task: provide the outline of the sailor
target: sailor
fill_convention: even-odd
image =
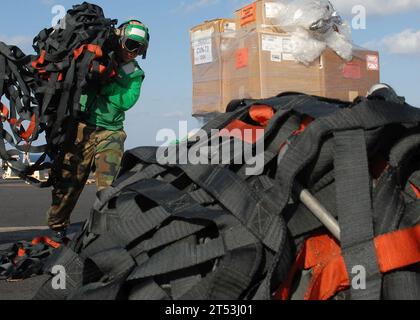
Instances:
[[[127,137],[124,128],[125,112],[132,108],[139,99],[142,85],[145,76],[143,71],[135,59],[139,56],[146,57],[150,38],[148,28],[138,20],[131,20],[120,25],[116,30],[117,38],[114,59],[115,75],[105,83],[89,85],[82,96],[80,103],[83,116],[77,124],[77,133],[74,142],[63,153],[63,163],[60,167],[60,172],[54,172],[55,180],[52,192],[52,204],[47,213],[48,225],[55,233],[56,240],[63,239],[66,235],[66,231],[70,223],[70,216],[82,192],[91,172],[94,172],[98,191],[105,189],[111,185],[118,171],[124,151],[124,143]]]

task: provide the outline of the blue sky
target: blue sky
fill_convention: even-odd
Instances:
[[[178,120],[188,120],[190,129],[197,127],[198,123],[191,116],[192,83],[189,41],[189,31],[191,27],[209,19],[224,17],[232,17],[234,11],[250,1],[236,0],[157,0],[151,1],[115,0],[93,2],[103,7],[107,17],[116,18],[122,21],[132,17],[142,20],[151,29],[151,44],[147,60],[138,60],[145,71],[146,77],[141,98],[137,105],[127,113],[126,128],[128,135],[126,147],[131,148],[142,145],[156,145],[156,133],[162,128],[178,129]],[[398,0],[394,1],[384,0],[337,0],[332,1],[347,19],[351,19],[351,8],[358,3],[364,5],[367,10],[367,30],[353,30],[353,39],[356,44],[381,50],[381,80],[394,86],[400,95],[405,95],[409,103],[420,107],[420,0]],[[2,2],[0,25],[0,40],[10,44],[18,44],[27,54],[33,53],[30,45],[33,37],[42,29],[50,26],[54,15],[51,11],[54,5],[62,5],[67,9],[77,2],[65,0],[8,0]]]

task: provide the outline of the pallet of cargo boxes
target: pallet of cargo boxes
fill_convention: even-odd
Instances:
[[[280,8],[277,2],[260,0],[236,11],[234,19],[217,19],[205,22],[191,29],[191,48],[193,67],[193,115],[199,116],[214,112],[224,112],[230,100],[248,98],[267,98],[283,92],[293,91],[349,101],[361,95],[365,95],[372,85],[380,82],[379,52],[354,48],[352,61],[345,61],[330,49],[326,49],[319,58],[308,65],[298,63],[291,52],[291,36],[280,29],[272,18]]]

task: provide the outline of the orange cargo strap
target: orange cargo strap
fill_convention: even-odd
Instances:
[[[311,269],[313,275],[304,300],[327,300],[333,297],[337,293],[350,287],[350,281],[344,259],[341,253],[341,248],[335,239],[330,235],[320,235],[308,239],[298,256],[290,274],[287,280],[278,291],[275,298],[281,300],[285,300],[289,298],[293,281],[297,272],[303,269],[307,270]],[[398,231],[380,236],[374,239],[380,272],[385,273],[403,268],[420,262],[420,225],[415,227]]]
[[[300,128],[293,133],[293,136],[295,136],[300,134],[304,132],[309,125],[310,123],[314,121],[314,119],[308,116],[306,116],[302,121],[300,125]]]
[[[304,300],[326,300],[330,298],[336,293],[349,287],[350,284],[346,269],[344,260],[341,254],[341,249],[333,237],[327,234],[313,237],[307,240],[304,245],[298,256],[287,281],[282,286],[274,298],[280,300],[287,300],[290,296],[290,292],[295,276],[299,270],[312,270],[312,277]]]
[[[41,69],[43,68],[40,66],[45,63],[46,51],[44,50],[42,50],[38,59],[33,61],[32,63],[32,67],[35,69],[36,69],[41,73],[45,73],[46,71]]]
[[[26,250],[23,248],[19,248],[17,254],[18,257],[21,258],[26,256]]]
[[[220,131],[219,136],[224,137],[233,137],[248,143],[253,144],[260,140],[260,139],[264,137],[264,127],[256,126],[251,125],[239,120],[234,120],[226,127]]]
[[[33,134],[36,128],[36,121],[35,114],[33,114],[31,118],[30,123],[27,129],[22,129],[22,131],[24,132],[20,133],[20,137],[26,141],[28,141]]]
[[[101,47],[97,45],[91,44],[85,44],[74,50],[74,59],[78,59],[78,57],[82,54],[85,49],[93,53],[95,53],[95,58],[100,58],[103,56],[103,52]]]
[[[299,129],[293,132],[290,138],[294,136],[296,136],[304,132],[309,125],[310,123],[314,121],[314,119],[308,116],[305,116],[300,125]],[[280,150],[284,150],[283,149],[287,144],[287,142],[285,142],[280,146]]]
[[[290,295],[290,291],[293,285],[294,280],[296,275],[299,271],[304,269],[305,261],[306,246],[304,244],[304,247],[300,250],[289,274],[286,280],[282,285],[278,291],[276,293],[274,297],[274,300],[285,300],[289,299]]]
[[[36,128],[36,121],[35,114],[32,115],[29,126],[26,130],[21,126],[22,120],[18,120],[14,118],[12,118],[8,119],[9,114],[9,110],[8,109],[5,105],[0,102],[0,111],[1,121],[6,121],[10,123],[11,125],[15,125],[21,129],[19,136],[26,141],[30,140],[29,139],[33,134]]]
[[[249,114],[252,120],[253,120],[258,123],[262,126],[267,126],[269,122],[273,117],[275,113],[272,107],[267,105],[255,105],[250,108]]]
[[[64,76],[62,72],[59,72],[58,75],[57,81],[61,82],[62,81],[64,80]],[[47,79],[49,80],[51,79],[51,75],[48,75]]]
[[[249,110],[249,115],[252,120],[260,124],[260,126],[251,125],[244,122],[240,120],[233,120],[230,124],[220,131],[219,136],[224,137],[233,137],[245,142],[252,144],[254,144],[262,138],[264,137],[264,130],[268,123],[274,115],[274,111],[272,107],[267,105],[253,105]]]
[[[37,237],[33,239],[31,243],[34,245],[41,244],[46,244],[55,249],[58,249],[61,245],[61,244],[54,241],[47,237],[44,237],[40,236],[42,237]]]
[[[99,67],[99,72],[100,74],[104,74],[107,70],[107,67],[104,65],[100,64]],[[115,70],[116,69],[112,69],[109,75],[110,78],[115,77],[117,74]],[[89,72],[90,71],[94,70],[93,69],[93,64],[92,66],[91,64]]]
[[[0,120],[3,122],[8,120],[9,111],[7,107],[2,103],[0,101],[0,115],[1,119]]]
[[[412,228],[398,231],[380,236],[375,239],[375,243],[380,269],[382,273],[388,272],[402,268],[420,262],[420,225]]]
[[[341,254],[341,249],[339,245],[333,237],[329,235],[325,235],[309,239],[306,245],[307,254],[304,269],[312,269],[313,275],[311,282],[305,295],[305,300],[328,300],[340,291],[347,289],[350,285],[350,281],[348,276],[344,259]]]

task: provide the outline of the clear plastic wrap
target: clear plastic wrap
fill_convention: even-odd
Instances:
[[[339,26],[337,26],[338,32],[331,30],[328,33],[325,38],[326,45],[338,54],[342,58],[348,61],[352,60],[353,56],[353,52],[354,46],[351,40],[351,29],[349,25],[345,22]]]
[[[296,60],[306,65],[308,65],[317,59],[327,47],[326,42],[317,40],[305,29],[299,27],[294,30],[291,35],[292,54]]]
[[[281,26],[286,32],[292,32],[297,28],[303,28],[307,30],[314,29],[315,26],[319,33],[326,33],[332,26],[333,22],[332,17],[335,16],[333,8],[328,0],[293,0],[289,1],[285,0],[283,1],[278,1],[283,5],[283,9],[277,12],[277,17],[274,18],[277,24]],[[334,19],[336,22],[338,19]]]
[[[298,61],[305,64],[309,64],[319,57],[326,47],[328,47],[335,51],[342,59],[349,61],[352,59],[352,51],[353,47],[351,39],[351,30],[347,23],[344,22],[329,0],[298,0],[286,1],[281,1],[284,10],[279,10],[273,19],[280,28],[292,35],[293,54]]]

